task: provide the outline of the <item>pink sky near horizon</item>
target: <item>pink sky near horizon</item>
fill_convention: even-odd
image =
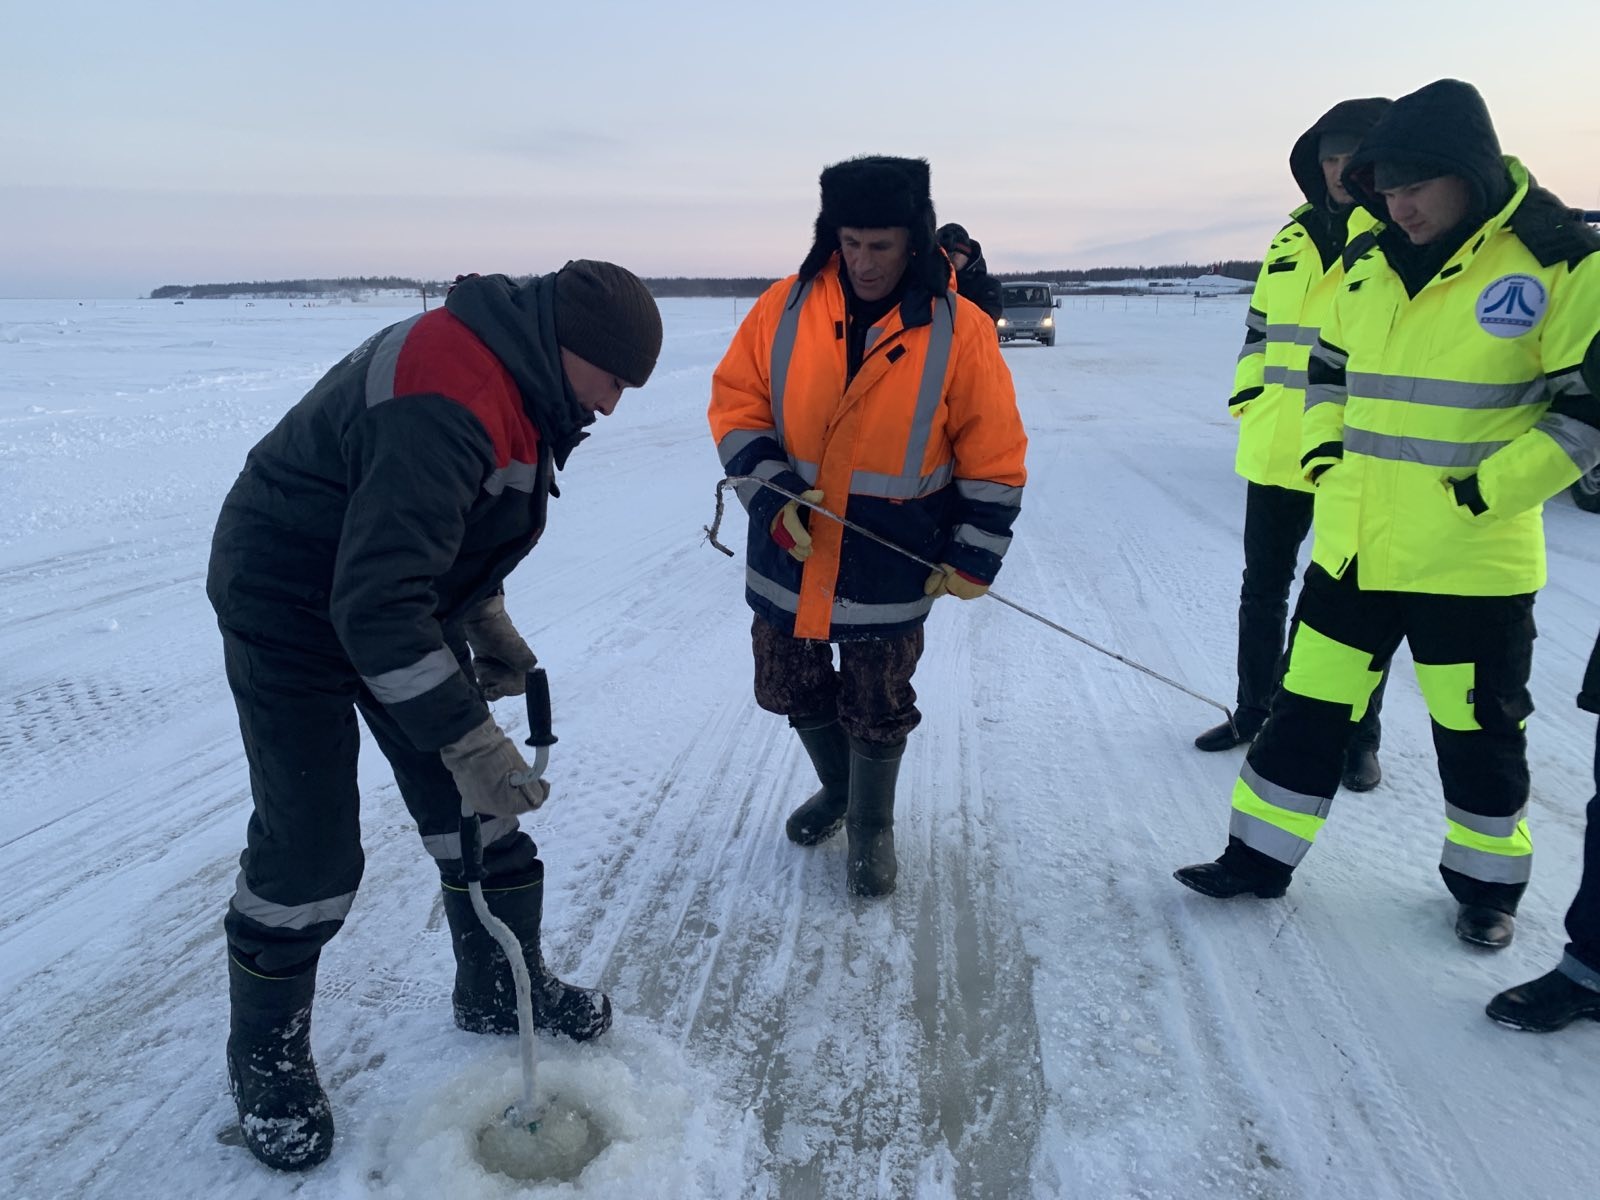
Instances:
[[[1352,95],[1400,95],[1446,74],[1471,81],[1485,94],[1505,148],[1572,205],[1600,208],[1600,74],[1548,58],[1533,78],[1524,55],[1509,54],[1503,8],[1483,0],[1438,7],[1348,0],[1328,22],[1253,0],[1221,7],[1151,2],[1088,14],[1062,0],[1033,9],[1027,25],[951,2],[881,6],[869,14],[831,0],[780,15],[715,0],[687,11],[608,1],[557,14],[500,2],[449,13],[409,0],[329,6],[286,0],[267,11],[234,13],[192,0],[171,0],[158,15],[107,2],[39,8],[7,16],[16,67],[0,79],[0,207],[0,295],[139,295],[163,283],[363,274],[446,278],[465,270],[545,271],[572,257],[611,258],[647,275],[779,275],[795,268],[809,243],[820,167],[858,152],[914,154],[930,159],[940,219],[962,221],[981,241],[995,271],[1256,258],[1298,196],[1285,165],[1292,140],[1332,103]],[[1545,0],[1540,28],[1593,27],[1588,5]],[[1326,27],[1385,30],[1319,58],[1305,52]]]

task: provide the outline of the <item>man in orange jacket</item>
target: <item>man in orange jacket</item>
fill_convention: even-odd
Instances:
[[[910,681],[923,647],[922,624],[938,595],[973,599],[985,593],[998,571],[1021,500],[1026,442],[1012,384],[987,315],[956,293],[949,262],[936,243],[927,161],[871,155],[825,168],[814,242],[798,273],[773,285],[750,310],[714,376],[709,419],[725,471],[774,484],[744,483],[737,491],[749,514],[746,597],[752,609],[756,700],[763,709],[788,717],[816,769],[822,788],[789,816],[786,835],[800,846],[816,845],[844,826],[848,833],[847,882],[852,894],[877,897],[894,891],[896,872],[892,830],[896,779],[907,736],[920,720]],[[913,559],[809,510],[821,506],[938,566],[932,573]]]

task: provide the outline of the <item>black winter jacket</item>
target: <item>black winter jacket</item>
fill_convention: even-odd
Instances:
[[[1000,283],[989,274],[980,244],[974,240],[971,244],[972,253],[966,265],[956,273],[956,283],[958,294],[979,306],[994,322],[1003,314],[1003,301]]]
[[[333,367],[252,451],[223,505],[214,536],[206,589],[224,629],[248,637],[282,637],[291,623],[309,654],[342,653],[419,749],[435,749],[460,737],[488,717],[487,707],[450,648],[447,627],[478,601],[496,591],[542,533],[554,472],[593,418],[578,405],[561,371],[554,329],[554,275],[518,287],[502,276],[469,277],[452,290],[444,307],[381,330]]]

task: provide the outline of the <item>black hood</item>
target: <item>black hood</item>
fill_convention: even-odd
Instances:
[[[1326,112],[1295,142],[1289,157],[1290,170],[1307,201],[1319,210],[1337,208],[1330,201],[1320,159],[1319,144],[1324,134],[1349,134],[1364,139],[1391,107],[1393,102],[1386,98],[1366,98],[1342,101]]]
[[[587,436],[584,428],[596,419],[579,404],[562,372],[555,328],[555,274],[541,275],[520,286],[502,274],[484,276],[474,275],[461,279],[448,293],[444,306],[476,335],[505,367],[519,387],[524,410],[553,454],[557,468],[562,468],[572,449]]]
[[[1419,179],[1452,174],[1466,180],[1473,202],[1464,225],[1473,228],[1508,203],[1513,189],[1487,106],[1474,86],[1454,79],[1439,80],[1397,100],[1369,132],[1343,173],[1343,182],[1354,198],[1382,222],[1388,222],[1387,206],[1374,187],[1374,172],[1378,163],[1410,164],[1422,170]]]

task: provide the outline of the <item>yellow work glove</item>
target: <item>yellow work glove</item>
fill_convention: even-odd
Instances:
[[[940,568],[929,575],[924,588],[924,594],[936,598],[941,595],[949,594],[963,600],[972,600],[980,597],[989,591],[990,585],[965,574],[948,564],[940,564]]]
[[[812,554],[812,538],[799,513],[799,503],[795,500],[789,500],[773,519],[769,531],[773,540],[797,561],[803,562]],[[808,490],[800,493],[801,499],[813,504],[822,502],[824,493],[819,490]]]

